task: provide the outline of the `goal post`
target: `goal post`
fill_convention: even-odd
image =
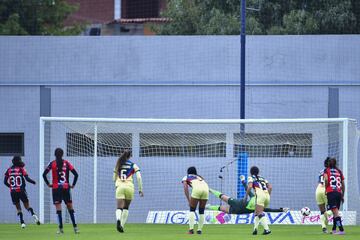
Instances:
[[[348,176],[349,178],[348,171],[348,165],[349,155],[348,151],[349,139],[348,140],[349,134],[349,128],[348,130],[349,125],[349,121],[348,119],[344,119],[342,124],[343,130],[343,142],[342,146],[343,150],[343,154],[342,159],[343,157],[342,165],[343,173],[346,177],[344,181],[345,185],[345,187],[348,187]],[[343,204],[343,210],[346,211],[348,210],[348,200],[346,199]]]
[[[239,175],[246,175],[252,165],[259,166],[262,174],[273,183],[274,189],[272,196],[271,205],[277,207],[288,207],[297,210],[306,205],[316,211],[315,193],[317,173],[322,169],[324,159],[328,156],[336,156],[344,174],[347,191],[342,211],[360,211],[358,204],[359,199],[357,147],[358,143],[357,125],[356,120],[345,118],[283,119],[159,119],[135,118],[100,118],[40,117],[39,174],[40,178],[39,201],[40,222],[55,222],[55,212],[52,205],[50,190],[46,187],[42,178],[42,173],[47,163],[53,159],[55,147],[62,147],[65,153],[64,158],[71,161],[79,173],[79,181],[73,192],[74,204],[79,222],[94,223],[102,223],[113,222],[115,206],[114,189],[112,178],[113,169],[119,155],[125,149],[131,149],[133,161],[139,165],[143,176],[145,197],[140,199],[136,196],[132,204],[129,218],[130,222],[145,222],[148,211],[167,210],[188,210],[179,184],[188,167],[194,165],[212,188],[218,189],[231,196],[242,197],[243,191]],[[219,200],[211,196],[208,202],[218,204]],[[299,177],[302,183],[298,185]]]

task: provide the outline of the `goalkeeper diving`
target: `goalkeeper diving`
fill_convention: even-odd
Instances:
[[[211,193],[215,196],[219,198],[223,201],[229,205],[213,205],[207,204],[206,209],[210,210],[221,211],[230,214],[243,214],[252,213],[255,211],[256,201],[254,193],[252,192],[251,191],[249,195],[250,197],[248,201],[246,201],[243,199],[235,199],[228,196],[220,192],[210,188],[209,191]],[[269,208],[265,208],[264,211],[267,212],[285,212],[289,211],[289,208],[274,208],[276,209]],[[245,180],[245,176],[241,175],[240,179],[244,188],[247,189],[247,185]]]

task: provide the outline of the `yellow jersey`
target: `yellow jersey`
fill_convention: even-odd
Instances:
[[[128,160],[125,164],[123,164],[118,172],[114,169],[114,172],[113,179],[115,182],[116,187],[117,187],[124,184],[132,184],[133,186],[133,176],[136,172],[140,171],[140,168],[134,163]]]

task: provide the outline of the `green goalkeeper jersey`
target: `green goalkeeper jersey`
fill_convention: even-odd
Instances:
[[[255,197],[251,197],[246,206],[246,209],[253,211],[254,211],[256,206]]]

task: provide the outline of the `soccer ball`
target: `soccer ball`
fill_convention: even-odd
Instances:
[[[301,210],[301,214],[304,216],[309,216],[311,212],[310,208],[306,207],[303,207]]]

